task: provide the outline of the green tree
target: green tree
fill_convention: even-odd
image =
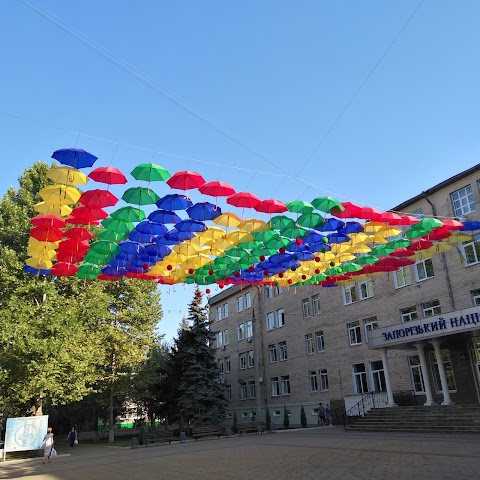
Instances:
[[[304,408],[305,407],[301,406],[301,413],[300,418],[302,427],[305,428],[307,427],[307,420]]]

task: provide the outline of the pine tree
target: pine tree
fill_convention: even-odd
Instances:
[[[307,426],[307,420],[304,408],[302,405],[301,410],[301,416],[300,414],[301,420],[301,424],[303,428],[306,428]]]
[[[285,428],[288,428],[290,423],[289,419],[288,412],[285,405],[284,404],[284,409],[283,424]]]

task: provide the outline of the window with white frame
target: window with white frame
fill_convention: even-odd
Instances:
[[[480,289],[475,289],[477,290],[472,290],[471,293],[473,305],[480,305]]]
[[[463,255],[465,262],[466,267],[480,263],[480,248],[479,239],[477,235],[476,235],[474,240],[469,242],[463,243],[462,247],[464,255]]]
[[[320,313],[320,299],[319,295],[314,295],[316,296],[312,296],[312,309],[313,315],[319,315]]]
[[[247,364],[248,368],[252,368],[255,366],[254,361],[254,352],[255,351],[251,350],[247,352]]]
[[[281,377],[282,387],[282,395],[290,395],[290,384],[289,375],[287,375]]]
[[[255,399],[256,397],[256,386],[254,381],[250,381],[248,385],[249,387],[249,398],[251,399]]]
[[[223,306],[223,318],[228,318],[229,312],[228,307],[228,303],[225,303]]]
[[[417,307],[415,305],[402,309],[400,309],[401,319],[403,323],[413,321],[418,319]]]
[[[225,388],[225,396],[227,400],[231,401],[232,399],[232,390],[231,385],[226,385]]]
[[[311,334],[307,334],[305,337],[306,344],[306,348],[307,354],[312,354],[315,352],[314,347],[314,342],[313,335]]]
[[[415,267],[416,277],[417,281],[422,281],[434,277],[434,272],[432,259],[431,258],[422,260],[416,262]]]
[[[277,377],[272,377],[271,380],[271,395],[272,397],[276,397],[280,395],[279,384],[279,378]]]
[[[278,361],[277,352],[277,348],[276,344],[271,344],[268,346],[269,352],[269,361],[270,363],[274,363]]]
[[[279,359],[280,361],[284,361],[287,360],[287,346],[286,341],[283,341],[278,343],[279,351]]]
[[[277,328],[280,328],[284,326],[285,324],[285,316],[284,309],[282,308],[276,310],[276,318],[277,322],[276,323]]]
[[[283,287],[281,286],[276,286],[276,288],[274,290],[274,296],[277,296],[282,294],[283,292]]]
[[[225,329],[223,332],[224,340],[224,345],[229,345],[229,329]]]
[[[315,371],[311,371],[309,375],[309,382],[310,392],[317,392],[318,390],[318,386],[317,375]]]
[[[317,352],[322,352],[325,350],[325,346],[324,335],[323,331],[317,331],[316,333],[315,331],[316,347]]]
[[[419,394],[425,394],[425,389],[420,359],[418,355],[415,355],[408,357],[412,387],[413,386],[414,393]]]
[[[220,306],[216,308],[216,321],[218,321],[222,320],[222,311],[223,311],[221,306]]]
[[[369,280],[362,281],[358,283],[360,300],[362,300],[367,299],[373,297],[373,283],[371,279],[367,279]]]
[[[268,312],[266,316],[267,331],[273,330],[275,327],[275,317],[274,312]]]
[[[411,274],[411,270],[409,266],[405,266],[407,267],[402,267],[398,270],[394,272],[393,273],[394,283],[396,288],[398,289],[406,286],[411,285],[412,281]]]
[[[271,299],[273,296],[273,290],[272,286],[267,285],[265,286],[264,287],[264,297],[267,301],[267,299]]]
[[[386,391],[385,374],[382,360],[370,362],[370,370],[372,381],[372,385],[373,391],[379,392],[382,391]]]
[[[246,382],[241,382],[240,385],[240,398],[241,400],[245,400],[248,398],[247,395],[247,386]]]
[[[441,349],[441,355],[442,361],[447,379],[448,388],[450,392],[456,392],[456,385],[449,349]],[[430,352],[431,358],[431,362],[433,369],[433,373],[435,389],[437,393],[442,392],[441,379],[436,356],[434,352]]]
[[[246,369],[246,353],[243,353],[239,354],[239,367],[241,370]]]
[[[325,391],[329,390],[328,378],[328,374],[326,369],[321,369],[320,371],[319,369],[320,389],[321,391]]]
[[[251,320],[246,322],[246,338],[250,338],[253,337],[253,321]]]
[[[423,303],[422,306],[423,315],[424,317],[428,317],[438,315],[442,314],[441,313],[441,309],[439,300],[434,300],[432,301]]]
[[[236,309],[237,313],[243,311],[243,296],[238,296],[236,300]]]
[[[356,290],[355,286],[357,285],[354,284],[350,285],[342,286],[342,290],[344,305],[354,304],[357,300]]]
[[[368,332],[372,330],[378,329],[378,324],[377,317],[370,317],[368,318],[363,320],[366,341],[368,342]]]
[[[356,394],[368,393],[367,377],[365,365],[362,363],[359,364],[354,364],[352,367],[353,373],[354,389]]]
[[[244,340],[245,338],[245,324],[243,323],[241,323],[237,325],[237,337],[238,341]]]
[[[227,357],[225,357],[225,373],[230,373],[231,371],[231,360],[229,356]]]
[[[248,291],[245,295],[245,309],[251,308],[251,293],[249,292]]]
[[[358,345],[362,343],[361,333],[361,329],[359,321],[358,321],[347,324],[348,333],[350,346]]]
[[[302,301],[303,316],[304,318],[308,318],[311,316],[311,312],[310,299],[308,298]]]
[[[224,346],[224,333],[223,331],[219,331],[215,333],[216,338],[215,339],[217,348]]]
[[[454,212],[455,217],[461,217],[466,215],[471,212],[475,211],[475,203],[472,190],[471,185],[468,185],[452,193],[451,196]]]

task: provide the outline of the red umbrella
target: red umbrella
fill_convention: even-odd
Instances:
[[[62,262],[71,263],[77,263],[82,262],[86,254],[86,251],[73,252],[63,251],[58,252],[57,250],[57,259]]]
[[[211,181],[203,184],[199,187],[199,191],[203,194],[216,197],[224,196],[228,196],[236,193],[234,188],[226,182],[220,181]]]
[[[398,248],[393,252],[389,254],[390,256],[397,257],[410,257],[414,255],[414,252],[405,248]]]
[[[413,240],[412,244],[407,247],[405,249],[413,252],[422,250],[427,249],[433,246],[433,242],[423,239],[419,239],[414,241]]]
[[[341,204],[344,208],[343,212],[337,207],[333,207],[330,213],[338,218],[361,218],[358,216],[362,214],[362,207],[353,203],[349,202],[341,202]]]
[[[84,192],[79,199],[78,202],[88,207],[101,208],[117,205],[116,204],[119,200],[117,197],[107,190],[95,189]]]
[[[65,228],[66,224],[65,220],[60,217],[53,215],[39,215],[31,218],[30,223],[36,227],[46,227]]]
[[[94,238],[93,234],[88,230],[84,228],[78,227],[72,227],[64,232],[64,237],[71,239],[85,240],[89,240]]]
[[[403,225],[408,226],[416,224],[420,222],[420,220],[419,218],[412,215],[401,215],[401,223],[396,223],[399,225]]]
[[[97,182],[109,184],[124,184],[128,182],[125,176],[118,168],[110,167],[99,167],[93,170],[88,176],[88,177]]]
[[[63,231],[58,228],[52,227],[39,226],[32,228],[29,235],[37,240],[49,242],[56,242],[62,239],[63,235]]]
[[[77,265],[63,261],[60,261],[53,265],[52,270],[51,268],[50,274],[56,276],[73,276],[77,273],[79,269]]]
[[[196,189],[200,187],[205,184],[205,180],[199,173],[191,171],[181,171],[176,173],[165,182],[172,188],[175,189],[187,190],[192,189]]]
[[[452,219],[446,219],[442,220],[442,222],[444,227],[445,227],[449,230],[457,230],[463,228],[463,223],[459,221]]]
[[[431,234],[425,235],[424,239],[429,240],[434,240],[436,241],[444,239],[449,237],[453,234],[446,228],[444,227],[440,227],[435,229],[434,229]]]
[[[361,208],[361,213],[358,215],[356,215],[356,218],[370,220],[377,220],[382,214],[383,213],[379,210],[371,207],[365,207]]]
[[[278,213],[282,213],[288,211],[287,207],[280,200],[270,199],[262,200],[260,204],[254,207],[256,211],[269,214]]]
[[[250,208],[254,208],[258,206],[262,202],[260,198],[253,194],[248,192],[239,192],[228,197],[227,198],[227,203],[237,207]]]
[[[87,240],[69,239],[70,240],[65,240],[60,243],[57,252],[66,253],[87,252],[90,246]]]
[[[103,210],[104,209],[93,207],[89,207],[81,205],[76,207],[72,211],[70,216],[72,216],[78,219],[89,219],[94,221],[107,219],[108,213]]]
[[[383,222],[387,222],[391,225],[400,225],[404,224],[402,222],[403,220],[401,216],[393,212],[383,212],[378,220]]]

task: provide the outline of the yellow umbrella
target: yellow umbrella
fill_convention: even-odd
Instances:
[[[214,223],[228,228],[234,228],[239,226],[242,222],[241,218],[237,215],[233,213],[227,212],[222,214],[214,219],[213,220]]]
[[[331,245],[331,253],[336,254],[348,252],[352,246],[353,245],[349,242],[345,243],[340,243]]]
[[[368,221],[370,222],[366,222],[363,224],[364,232],[367,233],[375,233],[382,228],[387,226],[387,224],[383,222],[375,221]]]
[[[37,246],[29,246],[27,249],[27,254],[30,256],[35,258],[48,260],[52,260],[56,258],[56,251],[45,248],[42,244]]]
[[[191,257],[191,262],[192,262],[199,267],[212,263],[212,259],[207,255],[203,254],[199,254]]]
[[[242,222],[239,226],[240,229],[249,232],[262,232],[270,229],[270,226],[265,222],[261,220],[253,218],[249,218]]]
[[[381,244],[388,243],[388,239],[387,241],[386,238],[379,235],[369,235],[369,238],[366,243],[374,243]]]
[[[198,233],[197,234],[198,237],[203,238],[209,239],[216,240],[223,238],[225,238],[226,232],[226,231],[221,228],[217,227],[209,227],[206,231]]]
[[[336,255],[332,260],[339,264],[343,262],[354,260],[357,258],[356,256],[350,253],[341,253],[343,254]]]
[[[226,239],[222,239],[215,241],[211,246],[211,250],[218,250],[223,251],[233,247],[233,242]]]
[[[58,248],[60,242],[47,242],[42,240],[38,240],[32,237],[30,237],[28,243],[28,247],[40,248],[44,248],[48,250],[54,250]]]
[[[50,270],[53,266],[52,262],[47,260],[34,258],[27,258],[26,262],[25,263],[29,266],[36,269],[43,270]]]
[[[402,230],[398,228],[391,226],[385,226],[387,227],[383,227],[376,232],[377,235],[385,237],[390,237],[398,235],[403,232],[402,231]]]
[[[50,179],[57,183],[68,185],[85,185],[89,180],[87,176],[81,172],[74,168],[64,167],[54,167],[48,172],[46,176]]]
[[[349,253],[366,253],[371,252],[371,248],[366,245],[363,244],[360,244],[356,245],[350,246],[352,247],[345,252]]]
[[[62,206],[76,203],[81,195],[78,189],[71,187],[63,185],[51,185],[46,187],[39,191],[39,194],[46,203],[53,205]]]
[[[249,242],[253,240],[253,236],[248,233],[248,232],[241,230],[234,230],[226,234],[225,239],[231,243],[237,244],[243,242]]]
[[[67,205],[60,206],[49,204],[45,202],[41,202],[34,205],[34,210],[42,214],[58,216],[65,217],[71,214],[72,208]]]
[[[473,236],[460,232],[456,233],[454,233],[449,237],[442,240],[443,242],[454,243],[460,243],[469,241],[473,241]]]
[[[365,243],[369,240],[369,236],[366,234],[362,232],[358,232],[360,233],[349,234],[350,240],[351,238],[350,242],[345,242],[347,243],[354,244]]]

